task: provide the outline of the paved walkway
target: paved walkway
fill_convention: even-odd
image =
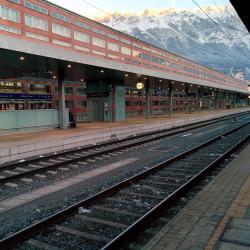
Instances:
[[[250,145],[248,145],[235,159],[206,186],[188,203],[186,207],[177,214],[161,231],[161,232],[154,237],[143,250],[185,250],[190,249],[195,250],[199,250],[203,249],[208,250],[250,250],[250,164],[249,160],[250,150]]]
[[[235,111],[240,110],[244,110],[247,108],[237,108],[239,109],[221,110],[216,111],[214,110],[208,110],[200,112],[196,112],[191,114],[181,113],[176,113],[171,116],[167,115],[163,115],[155,116],[150,119],[146,119],[145,117],[140,117],[130,118],[124,121],[117,122],[113,123],[109,122],[97,122],[81,123],[77,124],[77,128],[71,129],[62,130],[52,129],[40,130],[29,132],[12,132],[8,134],[0,134],[0,148],[12,145],[28,143],[32,141],[44,140],[48,139],[49,140],[53,138],[58,139],[80,135],[85,134],[83,133],[98,132],[107,129],[111,129],[115,128],[131,126],[143,124],[158,123],[163,121],[167,121],[172,122],[173,120],[177,120],[189,118],[197,118],[203,116],[209,116],[219,114],[228,114]]]
[[[77,147],[96,144],[113,139],[121,139],[144,132],[150,132],[162,129],[167,129],[197,122],[211,119],[231,114],[236,114],[250,109],[250,107],[246,108],[242,108],[226,110],[197,112],[192,114],[178,113],[170,117],[168,115],[158,116],[151,119],[146,119],[143,117],[127,119],[125,121],[113,123],[105,122],[78,124],[78,128],[74,129],[58,130],[51,130],[30,132],[14,133],[8,135],[0,134],[0,165],[8,162],[21,160],[35,156],[53,153],[56,151],[62,151]]]

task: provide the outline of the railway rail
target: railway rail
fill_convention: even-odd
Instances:
[[[26,160],[22,162],[13,162],[13,163],[0,166],[0,185],[23,178],[28,177],[32,175],[44,173],[47,171],[60,169],[60,168],[64,169],[65,165],[68,168],[74,168],[74,164],[77,163],[81,165],[82,161],[118,151],[144,144],[164,138],[169,136],[205,126],[216,123],[226,120],[249,114],[249,112],[246,112],[235,115],[230,115],[223,118],[218,118],[185,126],[186,127],[177,128],[170,130],[166,130],[153,132],[139,135],[127,138],[120,140],[115,140],[104,143],[97,145],[92,145],[87,147],[74,149],[69,151],[58,153],[56,152],[53,154],[45,156],[40,156],[36,158]]]
[[[250,127],[250,123],[246,122],[229,131],[223,133],[168,160],[154,166],[105,190],[79,202],[78,203],[16,233],[0,241],[0,248],[5,249],[16,247],[19,249],[35,248],[52,249],[80,249],[84,244],[84,249],[124,249],[129,248],[128,243],[138,230],[150,221],[154,219],[162,210],[169,206],[184,193],[194,185],[219,163],[227,157],[242,144],[249,140]]]

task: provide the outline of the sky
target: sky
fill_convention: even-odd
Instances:
[[[94,16],[99,15],[106,12],[138,12],[143,10],[147,8],[154,9],[179,8],[189,9],[190,8],[197,8],[197,7],[192,0],[48,0],[54,3],[65,8],[91,18]],[[229,0],[194,0],[201,6],[213,6],[226,5],[230,4]]]

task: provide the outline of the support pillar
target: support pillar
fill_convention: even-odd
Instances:
[[[146,118],[149,119],[150,119],[151,115],[150,99],[150,81],[148,78],[145,83],[146,100]]]
[[[60,67],[58,69],[58,85],[59,103],[59,128],[62,129],[66,129],[68,124],[66,124],[66,120],[65,103],[65,96],[64,79],[64,69]]]
[[[202,106],[202,87],[199,87],[197,93],[198,91],[197,95],[198,93],[198,111],[201,112]]]
[[[218,110],[219,110],[219,91],[216,89],[214,93],[215,95],[215,109]]]
[[[116,88],[114,83],[112,83],[112,122],[115,122],[116,120]]]
[[[185,88],[185,92],[186,106],[186,111],[185,109],[186,113],[186,114],[191,113],[191,106],[189,110],[189,105],[188,100],[189,102],[188,91],[188,86],[186,83]]]
[[[171,116],[173,112],[173,86],[172,82],[169,82],[169,116]]]

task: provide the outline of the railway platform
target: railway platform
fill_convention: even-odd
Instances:
[[[235,108],[237,109],[223,110],[214,110],[198,112],[190,114],[182,113],[176,113],[171,116],[165,115],[157,116],[147,120],[145,117],[131,118],[121,122],[112,123],[106,122],[97,122],[78,124],[76,128],[61,130],[45,130],[29,132],[18,132],[6,134],[0,134],[0,165],[10,161],[21,160],[30,157],[47,154],[57,151],[63,151],[71,148],[94,144],[95,144],[113,139],[119,139],[145,132],[150,132],[156,130],[172,128],[207,120],[250,110],[249,108]]]
[[[142,250],[187,250],[185,249],[199,250],[203,249],[208,250],[245,250],[250,249],[250,169],[249,165],[250,145],[248,145],[240,154],[236,155],[234,159],[207,185],[176,215],[170,221]]]

